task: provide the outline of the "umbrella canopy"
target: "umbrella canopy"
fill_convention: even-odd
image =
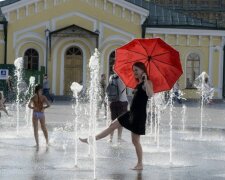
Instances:
[[[135,88],[138,82],[136,80],[133,73],[133,64],[137,62],[141,62],[145,64],[147,71],[148,78],[152,81],[153,85],[153,90],[155,93],[158,92],[170,90],[182,74],[183,73],[179,55],[179,52],[177,51],[169,45],[159,38],[154,38],[150,39],[135,39],[120,48],[116,49],[115,58],[114,70],[120,77],[123,81],[127,87]]]

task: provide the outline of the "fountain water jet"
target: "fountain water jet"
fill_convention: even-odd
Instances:
[[[184,132],[185,129],[186,115],[186,113],[187,107],[184,105],[182,105],[182,113],[181,111],[182,115],[182,128]]]
[[[93,157],[94,178],[95,180],[96,178],[96,138],[95,140],[96,128],[97,110],[97,105],[99,98],[99,85],[100,77],[99,79],[100,69],[100,54],[96,48],[95,51],[93,55],[91,56],[89,64],[90,72],[90,87],[89,91],[90,105],[90,115],[89,120],[90,128],[89,132],[91,132],[92,133],[88,135],[92,138],[89,138],[89,144],[92,145]]]
[[[170,120],[169,124],[170,128],[170,159],[169,161],[171,165],[172,163],[172,149],[173,145],[172,147],[173,141],[173,101],[174,95],[173,90],[170,90],[170,98],[169,100],[170,104],[169,102],[170,108],[169,114]]]
[[[201,105],[200,122],[200,138],[202,138],[203,121],[203,114],[204,108],[204,104],[208,104],[212,100],[214,93],[214,88],[210,87],[209,81],[209,77],[207,73],[206,72],[202,72],[195,80],[194,85],[198,90],[199,95],[200,93],[201,99]]]
[[[78,125],[78,118],[79,116],[78,109],[80,105],[79,104],[78,92],[79,94],[82,91],[83,87],[83,86],[76,82],[73,82],[71,86],[70,87],[70,88],[73,92],[73,96],[75,99],[75,109],[74,107],[75,111],[74,125],[75,141],[74,139],[75,148],[75,167],[77,167],[77,153],[78,151],[77,148],[78,150],[77,145],[77,138],[78,138],[77,134],[78,128],[77,129]]]
[[[22,57],[17,58],[14,63],[14,64],[16,68],[15,75],[16,73],[17,81],[17,91],[16,102],[17,116],[16,114],[17,120],[17,136],[19,132],[19,121],[20,111],[19,113],[20,96],[22,90],[22,86],[21,86],[23,82],[22,73],[23,73],[23,69],[24,61]]]

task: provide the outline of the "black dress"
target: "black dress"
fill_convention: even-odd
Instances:
[[[132,132],[139,135],[144,135],[145,133],[146,114],[146,107],[148,99],[148,97],[146,93],[143,89],[142,86],[143,86],[143,82],[136,86],[135,91],[132,102],[130,107],[130,111],[127,112],[118,117],[118,120],[121,125]]]

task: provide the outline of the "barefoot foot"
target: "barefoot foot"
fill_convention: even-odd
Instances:
[[[131,169],[133,170],[143,170],[143,165],[142,164],[138,164],[133,168]]]
[[[79,138],[80,141],[84,143],[87,143],[88,145],[88,141],[87,138]]]

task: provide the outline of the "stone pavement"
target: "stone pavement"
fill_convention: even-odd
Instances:
[[[203,121],[203,136],[199,138],[200,112],[199,104],[195,102],[184,103],[187,107],[184,127],[183,131],[182,112],[182,105],[175,105],[173,113],[173,138],[172,163],[169,163],[170,134],[169,123],[169,108],[165,109],[161,114],[160,131],[159,142],[155,141],[154,128],[152,134],[148,133],[142,137],[144,160],[144,170],[140,172],[133,171],[129,169],[135,165],[136,161],[135,151],[130,139],[130,132],[126,130],[123,131],[123,137],[124,141],[119,144],[116,141],[116,132],[113,144],[107,143],[107,138],[97,142],[97,156],[96,175],[97,179],[106,180],[163,180],[218,179],[225,179],[225,105],[222,101],[205,107]],[[25,112],[25,108],[21,108],[19,134],[16,133],[16,116],[15,107],[10,105],[9,110],[13,117],[7,118],[2,111],[0,122],[0,180],[48,180],[54,179],[73,180],[71,179],[80,180],[93,179],[93,168],[92,153],[89,154],[88,145],[78,142],[78,167],[74,167],[74,134],[73,130],[74,110],[69,102],[55,102],[46,112],[46,119],[50,140],[51,146],[46,149],[42,132],[39,131],[41,146],[38,152],[34,147],[34,141],[31,124],[24,120]],[[87,116],[85,113],[85,108],[82,108],[79,118],[79,125],[78,136],[87,136]],[[97,122],[97,132],[106,127],[106,120],[100,117]]]

